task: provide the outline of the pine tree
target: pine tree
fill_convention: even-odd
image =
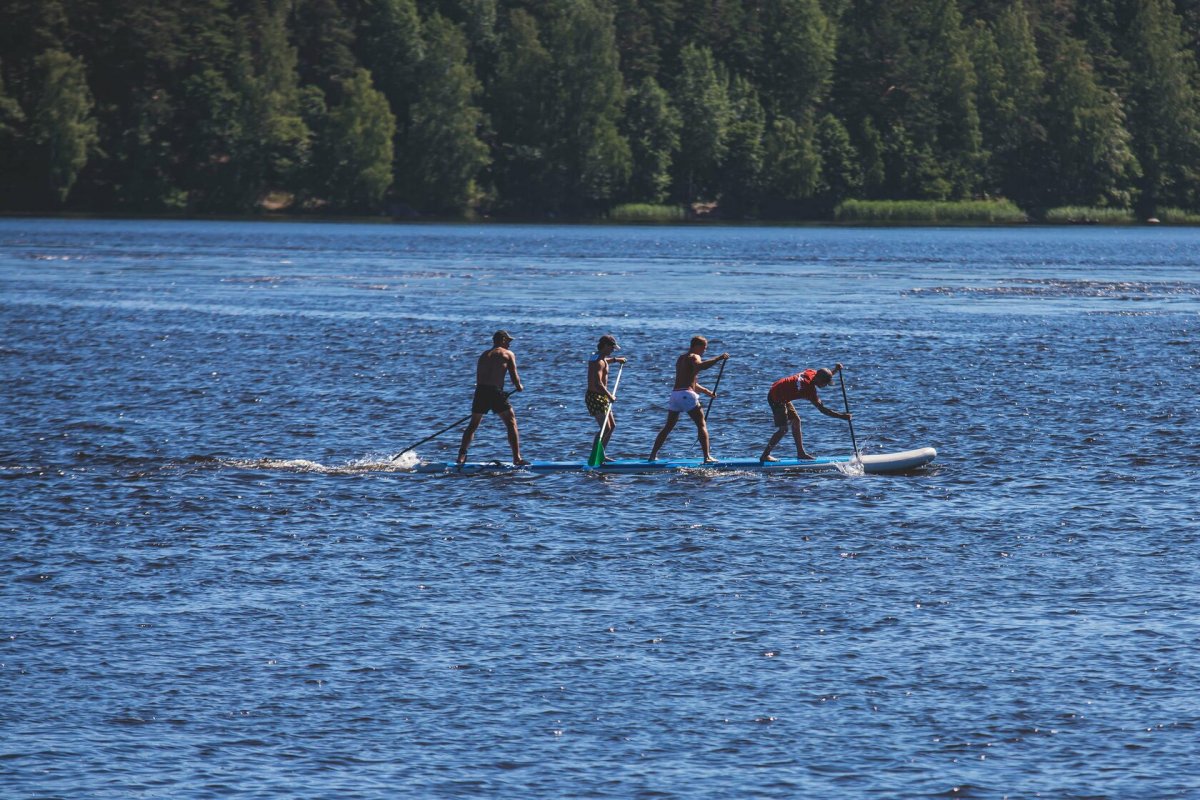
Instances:
[[[869,116],[862,120],[857,140],[852,135],[851,142],[860,155],[864,197],[872,199],[881,199],[887,197],[885,154],[885,148],[882,137]]]
[[[385,193],[391,184],[394,153],[395,120],[384,96],[373,87],[370,72],[360,68],[340,87],[341,103],[329,110],[321,146],[326,156],[322,161],[325,195],[336,210],[377,212]]]
[[[914,156],[907,169],[909,180],[918,182],[913,188],[918,195],[935,199],[970,196],[974,191],[981,159],[981,137],[974,95],[976,79],[966,47],[966,38],[956,0],[924,0],[916,5],[910,27],[912,38],[900,57],[898,78],[907,103],[902,113],[903,128],[913,136]]]
[[[280,190],[293,193],[298,192],[311,155],[313,133],[303,121],[296,49],[289,44],[286,18],[282,10],[272,11],[260,2],[250,18],[251,31],[258,46],[253,58],[253,77],[244,89],[246,96],[245,110],[247,118],[245,123],[250,141],[250,168],[257,168],[260,191]]]
[[[643,2],[636,0],[615,0],[615,25],[621,68],[625,81],[630,85],[640,85],[644,78],[652,78],[658,75],[661,63],[660,47],[655,39],[655,32],[650,13]]]
[[[326,92],[329,102],[340,102],[339,91],[354,85],[357,62],[353,50],[355,37],[351,22],[341,11],[336,0],[294,0],[291,26],[299,51],[299,60],[302,83],[316,85]]]
[[[1197,183],[1200,178],[1200,79],[1194,54],[1188,49],[1179,18],[1167,0],[1140,0],[1127,35],[1128,45],[1126,49],[1130,66],[1130,106],[1128,125],[1133,137],[1133,148],[1143,171],[1140,187],[1140,211],[1150,217],[1160,205],[1177,205],[1194,208],[1200,205]]]
[[[773,120],[766,141],[765,175],[769,176],[768,185],[770,215],[775,216],[793,216],[799,214],[813,199],[819,188],[822,169],[822,159],[815,139],[813,126],[809,120],[798,121],[790,117],[780,116]]]
[[[774,112],[799,119],[825,100],[831,83],[835,50],[835,28],[826,17],[818,0],[770,0],[766,5],[766,27],[763,61],[765,65],[762,90],[773,99]]]
[[[729,83],[730,114],[727,137],[727,151],[720,170],[720,210],[723,217],[736,218],[756,215],[763,190],[763,175],[765,163],[765,145],[766,115],[756,90],[748,80],[736,75]]]
[[[821,174],[816,193],[813,215],[828,218],[841,201],[860,196],[864,181],[860,155],[852,143],[850,135],[843,123],[831,114],[824,114],[818,121],[816,132],[817,148],[820,156]]]
[[[474,103],[481,86],[467,61],[466,38],[455,25],[439,15],[434,15],[425,26],[425,56],[418,69],[419,95],[411,110],[409,127],[404,142],[401,193],[410,203],[435,212],[459,214],[467,212],[477,193],[476,178],[489,161],[487,147],[478,137],[483,112]]]
[[[1000,12],[993,26],[978,25],[973,40],[973,57],[978,78],[977,94],[984,148],[989,161],[983,188],[989,193],[998,193],[1028,207],[1041,205],[1039,180],[1045,160],[1046,134],[1041,119],[1045,102],[1043,91],[1045,76],[1040,64],[1032,31],[1022,0],[1015,0]]]
[[[1117,96],[1097,83],[1094,70],[1082,43],[1068,38],[1061,45],[1048,76],[1049,99],[1047,113],[1048,138],[1054,145],[1054,157],[1044,181],[1056,191],[1050,202],[1070,205],[1130,207],[1135,196],[1135,182],[1141,171],[1130,145],[1131,137],[1125,125],[1125,116]]]
[[[515,211],[526,212],[539,209],[546,198],[559,191],[554,185],[558,178],[547,154],[554,134],[551,56],[541,42],[538,24],[532,15],[520,8],[509,13],[501,37],[496,73],[486,100],[486,109],[495,129],[493,152],[496,185],[502,207]]]
[[[406,126],[409,106],[415,101],[419,85],[418,69],[426,54],[421,21],[415,0],[366,0],[359,28],[358,47],[363,66],[371,72],[376,86],[387,98],[402,133]]]
[[[967,40],[955,0],[920,0],[900,5],[880,0],[852,0],[843,17],[843,43],[839,50],[833,105],[851,124],[851,130],[867,131],[867,120],[884,142],[881,160],[887,174],[880,184],[868,178],[867,189],[889,197],[946,198],[972,195],[982,161],[979,121],[974,99],[975,75],[967,50]],[[862,140],[855,142],[861,152],[868,153],[876,148]]]
[[[3,75],[3,61],[0,61],[0,208],[18,208],[17,199],[23,192],[23,173],[20,167],[18,153],[24,143],[25,115],[17,100],[6,93]]]
[[[674,94],[682,123],[679,155],[676,166],[678,194],[686,203],[699,199],[713,199],[716,194],[716,174],[727,153],[731,109],[727,86],[720,78],[711,51],[688,44],[680,54],[680,69]]]
[[[618,128],[624,97],[623,81],[619,68],[612,17],[589,0],[571,0],[553,20],[548,31],[547,46],[554,64],[555,87],[553,116],[558,133],[549,149],[549,155],[563,175],[563,194],[556,199],[559,205],[574,210],[605,205],[624,190],[630,171],[630,147]]]
[[[222,73],[210,67],[188,77],[181,88],[181,123],[177,141],[182,162],[178,171],[179,184],[188,194],[188,211],[213,212],[229,209],[245,211],[255,192],[239,187],[236,171],[245,156],[241,149],[246,140],[244,127],[243,96],[234,89]]]
[[[671,180],[670,172],[674,157],[679,148],[681,120],[678,111],[672,106],[670,96],[652,77],[646,76],[631,94],[627,102],[624,120],[624,131],[631,148],[632,167],[629,197],[635,201],[661,203],[666,200]]]

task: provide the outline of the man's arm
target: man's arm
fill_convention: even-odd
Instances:
[[[523,391],[523,386],[518,374],[515,354],[510,353],[509,368],[509,373],[516,391]]]
[[[845,420],[851,419],[851,415],[848,413],[839,412],[829,408],[822,403],[821,403],[819,399],[812,400],[814,406],[823,414],[832,417]]]
[[[846,413],[838,412],[827,407],[821,403],[818,398],[814,403],[821,412],[825,415],[840,419],[847,420],[851,420],[851,413]],[[836,374],[843,370],[843,366],[839,361],[831,370],[831,374]]]
[[[729,353],[723,353],[723,354],[707,361],[701,361],[698,366],[699,371],[705,370],[729,358]]]
[[[603,393],[603,388],[600,381],[600,377],[601,366],[599,361],[588,361],[588,392]]]

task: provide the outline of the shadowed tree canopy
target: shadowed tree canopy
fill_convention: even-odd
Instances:
[[[5,0],[0,11],[0,206],[9,210],[238,213],[285,209],[294,212],[435,214],[601,215],[617,203],[701,203],[726,217],[827,218],[844,199],[1010,199],[1032,212],[1067,204],[1105,204],[1153,214],[1160,208],[1200,206],[1200,4],[1187,0],[773,0],[403,0]]]

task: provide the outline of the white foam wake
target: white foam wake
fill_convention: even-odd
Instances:
[[[412,469],[420,462],[415,452],[409,452],[394,460],[389,454],[369,454],[338,464],[326,464],[306,459],[261,458],[257,459],[224,459],[220,461],[223,466],[248,470],[285,471],[305,473],[332,474],[348,474],[387,471],[407,471]]]

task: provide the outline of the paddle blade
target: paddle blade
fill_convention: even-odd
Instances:
[[[598,434],[597,438],[587,462],[588,466],[595,467],[599,466],[603,463],[604,457],[603,437]]]

